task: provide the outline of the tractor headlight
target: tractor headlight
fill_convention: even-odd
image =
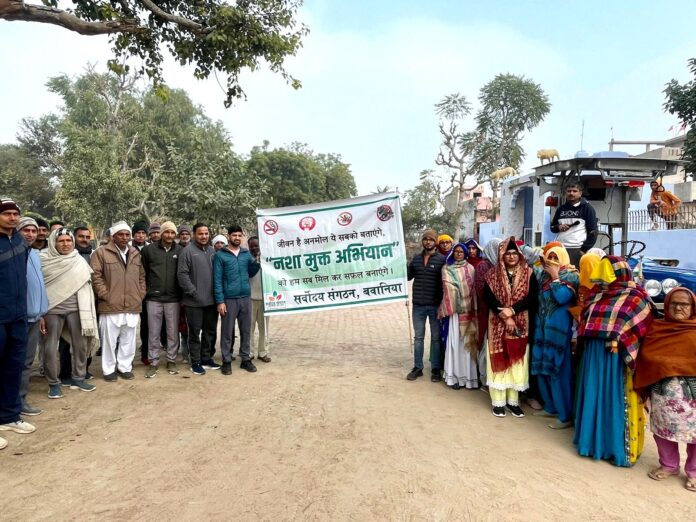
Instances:
[[[650,280],[645,281],[644,286],[645,291],[647,292],[649,296],[654,297],[660,294],[662,290],[662,286],[660,282],[651,278]]]
[[[666,295],[668,292],[681,285],[675,279],[671,278],[668,278],[663,280],[661,284],[662,288]]]

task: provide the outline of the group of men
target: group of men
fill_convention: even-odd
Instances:
[[[232,225],[218,248],[212,245],[209,226],[200,222],[194,226],[138,222],[131,227],[124,221],[113,223],[103,244],[94,250],[88,226],[66,227],[63,222],[22,217],[20,207],[10,198],[0,199],[0,316],[0,430],[31,434],[36,428],[21,417],[41,414],[42,410],[31,405],[27,399],[32,366],[38,353],[40,370],[48,382],[48,398],[63,398],[63,387],[89,392],[96,390],[89,369],[92,355],[100,350],[103,379],[108,382],[134,379],[133,368],[138,324],[142,343],[141,359],[146,366],[145,378],[153,378],[158,374],[163,350],[168,374],[178,375],[177,358],[179,351],[195,375],[204,375],[206,371],[220,369],[222,374],[231,375],[236,331],[239,327],[241,368],[249,372],[257,372],[250,343],[254,328],[259,328],[258,359],[266,363],[272,362],[266,340],[267,321],[263,315],[259,241],[255,236],[248,239],[248,248],[243,247],[244,233],[240,226]],[[221,323],[222,365],[214,361],[219,319]],[[8,444],[0,436],[0,450]]]

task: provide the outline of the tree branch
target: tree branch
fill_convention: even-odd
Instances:
[[[61,9],[39,5],[28,5],[20,0],[0,0],[0,19],[11,21],[21,21],[45,23],[59,26],[83,35],[96,35],[118,33],[139,33],[149,30],[141,26],[136,19],[129,19],[99,22],[87,22]]]
[[[158,6],[151,0],[141,0],[141,3],[156,16],[164,20],[195,32],[204,33],[212,32],[213,28],[207,28],[200,24],[184,17],[174,15],[165,11]]]

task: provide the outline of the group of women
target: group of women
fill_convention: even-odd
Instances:
[[[609,256],[595,248],[583,255],[577,268],[571,265],[567,251],[557,241],[535,250],[512,238],[492,239],[482,249],[474,239],[456,244],[445,253],[448,261],[443,270],[443,300],[439,310],[445,354],[444,381],[455,389],[481,387],[490,394],[493,415],[523,417],[519,393],[524,392],[529,403],[540,409],[534,414],[554,418],[548,426],[557,430],[575,426],[574,442],[580,455],[609,461],[618,466],[631,466],[642,454],[647,410],[661,465],[648,474],[657,481],[680,473],[679,442],[687,445],[685,488],[696,493],[696,295],[681,286],[669,292],[664,305],[664,318],[656,319],[656,311],[644,290],[634,282],[632,269],[623,257]]]

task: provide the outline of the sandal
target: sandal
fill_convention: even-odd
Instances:
[[[678,475],[680,471],[672,471],[666,470],[661,467],[659,467],[652,470],[647,475],[652,479],[657,481],[661,481],[666,479],[671,476]]]
[[[687,477],[687,479],[684,487],[689,491],[696,492],[696,477]]]

